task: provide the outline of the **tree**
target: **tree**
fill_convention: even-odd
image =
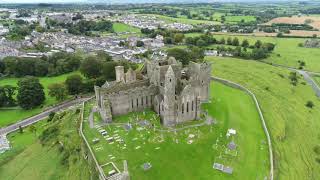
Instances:
[[[81,91],[83,83],[82,81],[82,77],[79,75],[70,75],[72,76],[68,76],[65,82],[67,89],[70,95],[72,95],[79,94]]]
[[[174,48],[167,50],[167,52],[169,57],[173,57],[177,60],[181,62],[182,62],[183,65],[187,65],[188,64],[190,60],[189,53],[184,50],[180,48]]]
[[[103,64],[102,73],[102,75],[105,79],[110,80],[115,80],[116,76],[115,78],[115,68],[117,65],[117,63],[113,61],[109,61],[111,62],[107,62]]]
[[[39,61],[35,61],[34,68],[34,75],[37,76],[46,76],[48,73],[49,63],[43,60],[37,60]]]
[[[246,38],[245,41],[244,39],[241,46],[245,48],[248,48],[249,46],[249,42]]]
[[[104,51],[100,50],[96,52],[97,56],[96,54],[98,60],[99,60],[103,62],[112,61],[112,57],[107,53]],[[121,42],[123,42],[122,40]]]
[[[259,40],[257,40],[255,44],[256,49],[257,48],[260,48],[262,46],[262,42]]]
[[[6,66],[5,68],[5,64],[1,59],[0,62],[0,77],[2,73],[3,74],[5,72]]]
[[[36,137],[36,132],[37,130],[35,126],[34,125],[30,125],[29,128],[29,130],[30,132],[35,134]]]
[[[220,38],[222,39],[218,42],[221,44],[225,44],[225,42],[226,42],[224,38]]]
[[[136,42],[136,46],[139,47],[143,47],[144,46],[144,42],[139,40],[139,41]]]
[[[182,42],[184,38],[184,34],[182,33],[176,33],[175,35],[174,33],[174,36],[173,40],[174,38],[174,43],[181,43]]]
[[[311,101],[307,101],[306,106],[307,107],[312,109],[314,107],[314,103]]]
[[[21,125],[19,127],[19,133],[22,134],[23,133],[23,129]]]
[[[17,100],[19,105],[24,109],[31,109],[42,104],[43,103],[45,99],[45,95],[43,86],[40,84],[39,79],[38,79],[34,77],[28,77],[23,79],[18,82],[18,91]]]
[[[221,17],[221,23],[224,23],[226,20],[226,18],[223,14]]]
[[[262,59],[267,57],[267,54],[265,50],[261,48],[256,48],[252,50],[252,55],[251,55],[253,59],[257,60]]]
[[[101,75],[102,63],[97,58],[93,56],[89,56],[81,63],[80,67],[80,71],[85,77],[90,78],[96,78],[100,76]]]
[[[13,86],[9,85],[4,85],[6,86],[0,86],[0,107],[5,106],[13,106],[15,105],[15,101],[13,97],[15,94],[15,92],[17,88]]]
[[[52,121],[53,117],[54,119],[55,113],[56,112],[50,112],[49,116],[48,117],[48,121],[47,119],[48,122]]]
[[[235,46],[239,46],[239,41],[237,37],[235,37],[232,42],[232,45]]]
[[[261,47],[267,51],[269,51],[270,52],[274,50],[275,46],[274,44],[270,43],[263,43]]]
[[[54,97],[57,101],[61,101],[65,99],[66,99],[66,98],[68,94],[68,92],[65,85],[61,83],[53,83],[55,84],[50,84],[48,88],[49,90],[49,96]]]
[[[227,41],[227,45],[232,45],[232,38],[230,37],[228,37]]]
[[[165,37],[164,39],[164,43],[167,44],[173,44],[173,39],[170,37]]]
[[[196,45],[200,47],[206,46],[206,42],[204,40],[200,39],[198,41],[197,39]]]
[[[203,48],[199,48],[199,47],[194,46],[190,48],[190,52],[189,53],[190,59],[191,61],[195,61],[200,60],[200,61],[204,59],[204,52]]]
[[[185,43],[189,45],[195,45],[195,43],[194,38],[190,37],[188,37],[185,39]]]
[[[290,72],[289,79],[291,80],[291,84],[295,86],[297,85],[298,81],[298,77],[297,72]]]

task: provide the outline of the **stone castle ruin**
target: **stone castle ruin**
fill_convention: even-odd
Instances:
[[[112,117],[125,114],[132,112],[142,111],[146,108],[151,108],[160,116],[161,122],[164,126],[172,126],[187,121],[199,119],[200,115],[201,103],[208,101],[210,90],[211,65],[207,63],[198,63],[190,62],[189,66],[184,68],[181,63],[176,61],[173,57],[163,60],[146,60],[145,64],[141,71],[142,77],[138,79],[135,71],[130,69],[125,73],[124,66],[118,66],[115,68],[116,72],[116,81],[111,82],[107,82],[101,87],[95,86],[95,92],[97,103],[97,107],[104,122],[108,123],[112,122]]]

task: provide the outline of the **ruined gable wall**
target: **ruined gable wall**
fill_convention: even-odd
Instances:
[[[146,108],[148,108],[152,107],[153,102],[152,98],[154,97],[157,92],[157,89],[153,86],[148,86],[150,87],[143,86],[145,87],[137,87],[129,90],[112,93],[111,93],[107,95],[111,105],[111,111],[113,115],[119,115],[126,114],[130,112],[142,111]]]

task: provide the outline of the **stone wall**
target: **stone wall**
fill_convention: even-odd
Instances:
[[[121,91],[117,93],[111,93],[107,95],[105,100],[108,99],[110,103],[111,111],[113,115],[119,115],[126,114],[130,112],[142,111],[146,108],[151,108],[153,103],[153,99],[157,92],[157,89],[153,86],[148,86],[150,87],[143,86],[145,87],[139,87],[125,91]]]

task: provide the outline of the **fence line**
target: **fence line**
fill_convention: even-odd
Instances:
[[[89,144],[83,132],[83,128],[84,112],[84,104],[85,102],[82,103],[81,114],[80,125],[79,132],[86,145],[89,150],[89,152],[92,158],[93,159],[97,169],[99,173],[99,179],[101,180],[105,180],[106,178],[105,174],[99,164]]]

